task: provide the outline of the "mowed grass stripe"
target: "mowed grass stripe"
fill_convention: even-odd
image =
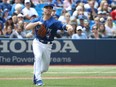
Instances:
[[[71,66],[73,67],[69,66],[70,67],[66,66],[50,66],[49,71],[50,72],[116,72],[116,66],[79,66],[81,67],[77,66],[73,66],[75,67]],[[0,66],[0,72],[7,72],[5,71],[13,72],[11,71],[19,72],[26,71],[24,72],[29,71],[33,72],[31,71],[33,71],[33,67],[32,66],[28,67],[30,66],[16,66],[18,67],[14,66],[7,66],[9,67],[3,66],[5,67],[1,66],[3,67]]]
[[[71,67],[72,66],[67,67],[69,66],[50,66],[49,71],[43,74],[43,76],[116,76],[116,66],[79,66],[81,67],[77,66]],[[0,77],[4,78],[5,76],[5,78],[8,77],[15,77],[13,78],[18,77],[16,78],[21,77],[25,77],[29,78],[27,77],[32,77],[33,73],[33,68],[32,66],[28,67],[30,66],[19,66],[15,67],[17,66],[13,66],[11,67],[10,65],[10,68],[5,66],[5,69],[2,65],[2,67],[0,67]]]
[[[45,85],[41,87],[115,87],[116,85],[115,79],[54,79],[48,80],[50,79],[45,79],[43,80]],[[38,87],[34,85],[33,84],[31,80],[1,80],[0,83],[0,87]]]

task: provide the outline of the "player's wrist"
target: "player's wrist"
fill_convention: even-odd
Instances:
[[[38,25],[42,25],[42,22],[38,21],[37,24]]]

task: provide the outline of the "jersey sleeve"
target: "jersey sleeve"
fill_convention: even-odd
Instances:
[[[32,20],[31,19],[31,23],[37,22],[40,21],[40,18],[36,18]]]
[[[64,24],[60,21],[58,21],[54,24],[56,25],[58,30],[66,30],[66,24]]]

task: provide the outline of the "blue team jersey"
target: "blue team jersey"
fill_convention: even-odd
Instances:
[[[45,21],[44,22],[43,17],[39,17],[31,21],[32,23],[40,21],[41,22],[45,25],[47,32],[46,36],[42,38],[43,37],[40,37],[37,33],[39,28],[36,28],[37,26],[35,27],[35,34],[35,38],[38,38],[40,40],[49,41],[53,41],[55,36],[57,32],[57,30],[66,30],[66,25],[62,24],[63,23],[59,21],[52,17],[49,19]],[[38,26],[39,27],[39,24]]]

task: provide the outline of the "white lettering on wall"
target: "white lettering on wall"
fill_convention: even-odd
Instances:
[[[25,52],[28,53],[32,53],[32,40],[25,40],[27,41],[21,40],[15,40],[11,41],[7,40],[8,41],[4,40],[0,40],[0,52],[3,53],[7,53],[11,52],[16,53],[21,53]],[[55,46],[54,50],[53,48],[52,51],[53,53],[57,52],[66,53],[67,51],[71,53],[78,53],[79,52],[76,48],[74,44],[71,40],[64,40],[62,45],[60,41],[53,41],[53,43]],[[18,43],[19,45],[18,46],[20,47],[17,47],[17,45]]]
[[[0,48],[2,48],[1,52],[10,52],[8,49],[8,44],[9,40],[5,41],[7,40],[1,40],[2,44],[0,44]]]

